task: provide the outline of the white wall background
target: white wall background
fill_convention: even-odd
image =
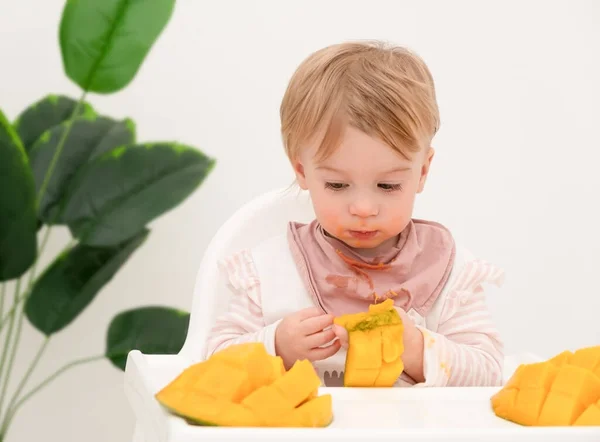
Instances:
[[[98,109],[115,117],[132,116],[137,122],[140,139],[175,139],[197,146],[218,159],[218,165],[204,185],[184,204],[155,223],[152,237],[76,322],[54,338],[32,381],[37,382],[53,370],[74,359],[103,352],[106,327],[114,314],[128,307],[163,302],[189,310],[196,269],[206,245],[217,228],[241,203],[271,188],[288,185],[293,178],[280,144],[278,106],[287,81],[297,64],[314,49],[346,39],[380,38],[411,46],[425,58],[436,77],[443,126],[436,140],[437,154],[428,187],[419,200],[415,216],[435,219],[447,224],[475,253],[507,269],[505,288],[491,291],[490,300],[509,352],[526,350],[548,356],[565,349],[600,344],[600,290],[597,285],[600,263],[600,215],[598,204],[600,149],[600,3],[593,1],[353,1],[179,0],[172,20],[130,88],[116,95],[89,97]],[[127,441],[133,429],[132,414],[122,392],[122,374],[104,361],[77,368],[60,378],[22,409],[8,441]],[[63,75],[57,41],[57,28],[63,2],[58,0],[0,0],[0,106],[12,119],[27,105],[50,92],[77,96],[78,90]],[[42,338],[26,324],[15,374],[24,371]],[[52,256],[65,244],[67,232],[56,230],[49,246]]]

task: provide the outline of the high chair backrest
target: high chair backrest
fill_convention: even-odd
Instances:
[[[236,211],[218,230],[206,249],[198,271],[194,290],[189,328],[186,340],[179,354],[194,362],[205,359],[205,341],[216,317],[224,311],[228,305],[230,293],[226,286],[227,282],[218,265],[219,260],[241,249],[251,247],[268,238],[285,232],[288,221],[310,222],[314,217],[314,212],[308,193],[300,191],[296,188],[289,189],[285,188],[272,191],[255,198]]]

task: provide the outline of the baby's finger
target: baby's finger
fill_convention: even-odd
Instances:
[[[332,329],[335,335],[339,340],[343,348],[347,348],[348,346],[348,333],[346,329],[340,325],[334,324],[333,328]]]
[[[305,344],[308,349],[312,349],[316,347],[320,347],[331,342],[336,336],[332,328],[327,330],[323,330],[308,336],[305,339]]]
[[[326,359],[332,356],[339,351],[340,347],[339,340],[335,340],[333,343],[328,346],[324,347],[320,347],[314,348],[308,352],[308,356],[309,360],[313,361],[317,361]]]
[[[296,319],[301,322],[309,318],[316,317],[323,315],[323,310],[322,310],[318,307],[314,306],[316,307],[311,307],[303,309],[298,311],[294,314],[295,318]]]
[[[314,333],[318,332],[333,324],[334,316],[327,314],[321,314],[321,315],[308,318],[300,322],[299,327],[299,331],[304,335],[310,335]]]

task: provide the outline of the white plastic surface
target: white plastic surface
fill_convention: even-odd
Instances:
[[[378,389],[322,388],[320,394],[331,393],[333,400],[334,421],[327,428],[240,428],[204,427],[189,425],[182,419],[171,415],[160,406],[152,396],[192,362],[180,356],[146,356],[136,351],[129,355],[126,379],[126,391],[139,423],[134,442],[206,442],[232,440],[239,441],[286,441],[377,440],[410,442],[417,441],[495,442],[499,441],[522,442],[600,442],[600,427],[565,428],[553,427],[523,427],[496,417],[490,407],[490,397],[499,388],[400,388]],[[519,363],[533,362],[536,358],[530,355],[508,357],[506,375],[510,375]]]

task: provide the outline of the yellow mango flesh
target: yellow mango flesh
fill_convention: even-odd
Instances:
[[[262,343],[246,343],[231,346],[215,354],[205,361],[192,365],[186,369],[155,395],[157,401],[173,414],[183,417],[190,423],[208,425],[246,427],[269,426],[326,426],[333,420],[331,396],[327,395],[318,396],[320,380],[311,363],[306,360],[298,361],[286,372],[281,358],[269,355]]]
[[[320,386],[321,382],[312,365],[309,360],[300,360],[295,363],[286,374],[273,382],[270,387],[280,392],[290,404],[293,407],[298,406],[316,392]]]
[[[348,347],[345,364],[344,379],[344,387],[389,387],[394,385],[404,368],[402,356],[404,350],[403,341],[403,325],[400,317],[394,306],[392,299],[388,299],[382,303],[369,306],[369,311],[335,317],[334,323],[343,327],[348,331]]]
[[[307,401],[289,413],[281,417],[281,426],[290,427],[326,427],[333,421],[332,406],[332,398],[330,394],[318,396],[311,400]]]
[[[543,362],[521,365],[507,382],[491,399],[492,409],[497,416],[522,425],[533,426],[573,426],[585,425],[600,426],[600,346],[581,348],[575,352],[565,351]]]

